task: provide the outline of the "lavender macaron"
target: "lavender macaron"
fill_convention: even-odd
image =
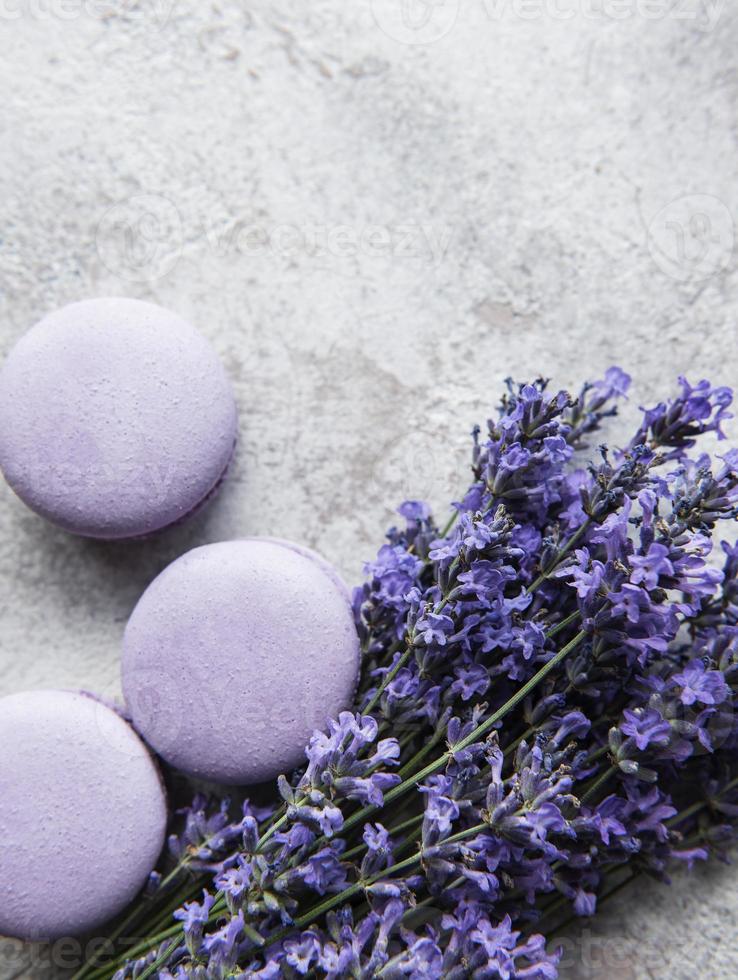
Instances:
[[[89,300],[69,305],[45,317],[20,338],[0,371],[0,467],[13,490],[27,505],[53,523],[76,534],[105,539],[138,537],[183,520],[207,500],[221,482],[233,453],[237,423],[233,393],[221,363],[205,338],[186,321],[159,306],[131,299],[109,298]]]
[[[131,727],[115,712],[87,695],[63,691],[32,691],[0,698],[0,877],[3,899],[0,903],[0,934],[25,939],[48,939],[85,934],[115,916],[135,897],[156,863],[164,842],[167,817],[166,800],[158,772],[149,752]]]
[[[125,630],[122,664],[124,692],[134,726],[151,746],[173,766],[193,776],[226,784],[250,784],[268,780],[299,765],[311,733],[351,704],[359,671],[359,644],[347,592],[323,558],[289,543],[265,539],[246,539],[208,545],[190,551],[166,568],[149,586],[134,609]]]

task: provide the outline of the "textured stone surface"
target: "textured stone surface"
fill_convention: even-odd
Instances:
[[[274,534],[314,545],[354,580],[379,542],[393,502],[411,493],[441,503],[458,490],[470,426],[485,415],[504,378],[545,374],[568,386],[616,361],[635,375],[635,404],[661,396],[681,370],[736,384],[738,285],[735,256],[738,13],[728,2],[594,0],[445,2],[429,11],[411,4],[409,28],[392,2],[220,3],[51,0],[51,16],[31,0],[0,3],[2,106],[0,110],[0,354],[46,310],[91,295],[122,294],[160,302],[196,324],[218,349],[236,386],[243,436],[230,479],[216,503],[191,524],[146,542],[112,545],[76,540],[43,524],[3,487],[0,514],[0,692],[35,686],[84,685],[115,694],[122,625],[141,591],[163,566],[191,546],[239,535]],[[736,975],[734,944],[738,878],[719,868],[663,889],[633,891],[598,920],[597,934],[628,939],[618,966],[579,965],[579,976],[653,978]]]

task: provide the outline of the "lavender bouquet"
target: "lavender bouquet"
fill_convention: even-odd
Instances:
[[[613,453],[601,446],[588,468],[577,468],[573,454],[595,436],[629,386],[629,376],[615,367],[576,396],[549,393],[543,381],[508,389],[497,418],[473,434],[472,483],[441,530],[423,502],[406,502],[353,600],[365,661],[353,712],[343,713],[309,741],[304,769],[281,780],[267,806],[244,800],[209,805],[201,796],[180,816],[182,827],[170,840],[170,862],[96,955],[75,976],[81,978],[375,978],[555,978],[560,954],[545,938],[572,916],[591,916],[605,898],[642,874],[666,880],[671,867],[725,854],[738,816],[738,718],[738,548],[723,542],[721,560],[712,562],[712,537],[720,522],[737,517],[738,451],[710,458],[696,449],[703,436],[720,432],[732,399],[730,390],[681,380],[679,397],[648,410],[628,446]]]

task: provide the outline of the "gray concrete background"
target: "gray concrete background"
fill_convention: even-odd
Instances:
[[[409,494],[442,504],[458,492],[471,424],[485,416],[506,377],[548,376],[570,387],[617,361],[634,375],[634,407],[669,392],[678,373],[738,383],[736,252],[737,176],[738,14],[722,0],[455,0],[300,4],[109,0],[0,0],[0,355],[46,310],[88,296],[122,294],[156,301],[188,317],[211,339],[227,366],[239,398],[242,438],[232,476],[216,503],[190,525],[142,543],[109,545],[77,540],[47,526],[0,488],[0,693],[41,686],[82,686],[115,695],[122,627],[139,593],[165,564],[193,545],[240,535],[277,534],[318,547],[354,582],[379,544],[393,504]],[[738,876],[729,868],[679,878],[672,890],[643,886],[604,912],[572,956],[570,975],[638,979],[737,976]]]

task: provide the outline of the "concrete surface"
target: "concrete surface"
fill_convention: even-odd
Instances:
[[[241,535],[272,534],[301,540],[327,554],[354,582],[379,543],[393,504],[407,494],[442,502],[458,491],[471,423],[484,418],[505,377],[549,376],[572,387],[616,361],[636,377],[636,404],[663,395],[680,371],[738,383],[738,278],[735,259],[738,12],[719,0],[440,0],[434,3],[315,0],[311,4],[110,0],[0,0],[0,354],[46,310],[87,296],[121,294],[157,301],[194,320],[218,349],[237,388],[243,435],[232,476],[217,502],[193,523],[147,542],[111,546],[74,539],[43,524],[2,487],[0,514],[0,693],[41,686],[83,686],[115,695],[122,627],[139,593],[165,564],[195,544]],[[603,965],[580,943],[568,976],[662,979],[735,977],[738,875],[720,869],[628,895],[598,920],[592,936],[616,942]],[[31,975],[15,945],[0,976]]]

